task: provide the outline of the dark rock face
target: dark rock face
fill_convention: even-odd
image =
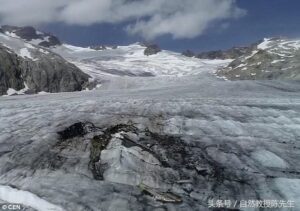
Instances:
[[[33,51],[36,60],[26,59],[20,57],[4,46],[0,45],[0,95],[4,95],[10,87],[18,91],[26,87],[24,86],[25,82],[31,93],[37,93],[41,91],[50,92],[64,92],[79,91],[85,88],[88,84],[89,76],[84,73],[73,64],[69,63],[59,56],[53,53],[49,52],[47,54],[37,53],[40,51]]]
[[[187,57],[194,57],[195,55],[195,53],[194,52],[190,50],[187,50],[185,51],[181,54]]]
[[[161,50],[159,46],[155,44],[150,44],[152,45],[146,45],[147,47],[144,51],[144,55],[150,56],[151,55],[157,54],[157,53],[161,52]]]
[[[63,130],[58,132],[58,135],[59,133],[61,139],[64,140],[73,138],[78,137],[82,137],[92,130],[96,127],[91,123],[88,123],[78,122]]]
[[[30,41],[33,39],[37,39],[40,38],[36,31],[33,27],[28,26],[24,27],[19,27],[4,25],[6,26],[2,26],[3,31],[6,32],[14,33],[21,38],[25,40]]]
[[[36,29],[30,26],[23,27],[19,27],[13,26],[5,25],[1,27],[2,33],[8,32],[9,33],[13,33],[17,36],[24,40],[29,41],[40,39],[41,41],[38,45],[45,47],[50,47],[52,46],[61,45],[61,43],[58,38],[53,35],[46,33],[37,32]]]
[[[87,83],[89,76],[83,72],[74,65],[65,61],[64,59],[57,55],[49,53],[50,57],[45,55],[41,56],[38,61],[23,60],[21,63],[21,67],[23,71],[23,77],[30,89],[36,92],[44,91],[49,92],[67,92],[78,91],[82,90]]]
[[[50,47],[58,45],[61,45],[61,43],[58,38],[52,35],[48,34],[48,39],[47,41],[43,41],[40,43],[39,44],[40,46],[49,48]]]
[[[22,70],[19,65],[19,59],[17,55],[11,52],[10,51],[9,49],[5,47],[0,44],[0,95],[6,94],[6,93],[9,88],[12,88],[16,90],[20,90],[24,88],[24,83],[22,77]]]

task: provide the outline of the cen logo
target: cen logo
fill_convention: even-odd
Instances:
[[[22,206],[19,204],[2,204],[0,205],[1,211],[10,210],[22,210]]]

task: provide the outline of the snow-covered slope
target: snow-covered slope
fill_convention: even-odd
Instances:
[[[269,80],[272,79],[295,80],[300,80],[300,40],[294,40],[279,38],[274,38],[270,39],[265,39],[254,48],[252,52],[248,54],[242,55],[234,61],[227,67],[218,72],[218,76],[224,76],[227,78],[234,80],[243,80],[247,79],[254,80],[265,79]]]
[[[127,46],[119,46],[116,48],[110,47],[100,50],[95,50],[91,48],[86,48],[74,46],[66,44],[52,46],[48,48],[38,46],[35,39],[26,39],[15,34],[15,30],[10,30],[6,29],[5,33],[0,33],[0,43],[15,53],[21,58],[31,62],[40,66],[39,63],[43,62],[43,58],[47,58],[56,60],[60,59],[57,54],[76,66],[90,77],[89,82],[93,84],[98,84],[102,86],[102,89],[120,88],[127,87],[136,88],[146,86],[151,79],[145,79],[156,77],[157,83],[163,85],[165,80],[176,80],[177,77],[188,76],[194,76],[202,74],[212,73],[217,69],[226,66],[232,60],[202,60],[194,58],[189,58],[174,52],[164,50],[153,55],[146,56],[144,53],[146,47],[139,44],[134,44]],[[57,89],[54,90],[45,88],[37,89],[32,87],[32,84],[28,83],[21,88],[13,87],[6,87],[11,89],[8,94],[16,93],[21,93],[20,91],[27,87],[35,92],[44,91],[56,92],[61,90]],[[34,32],[44,36],[45,34],[35,30]],[[72,89],[63,89],[67,91]],[[67,62],[62,62],[67,65]],[[79,90],[77,88],[73,90]]]
[[[163,51],[156,54],[148,56],[144,55],[144,50],[147,48],[139,44],[135,44],[127,46],[119,46],[115,49],[110,48],[99,51],[88,48],[82,48],[64,44],[50,49],[59,54],[69,61],[71,62],[90,75],[97,79],[102,79],[106,76],[138,76],[142,77],[153,76],[180,76],[195,75],[199,74],[203,71],[213,71],[217,68],[228,64],[231,60],[201,60],[193,58],[188,58],[177,53],[167,51]]]

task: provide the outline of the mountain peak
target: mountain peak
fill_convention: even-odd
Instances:
[[[61,45],[61,43],[57,37],[49,33],[46,33],[38,31],[33,27],[31,26],[27,26],[21,27],[15,26],[5,25],[1,27],[0,32],[10,36],[13,37],[19,38],[31,43],[42,46],[43,47],[50,47],[54,46]]]

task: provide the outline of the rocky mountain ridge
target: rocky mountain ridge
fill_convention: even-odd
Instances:
[[[246,54],[247,54],[253,50],[255,48],[256,44],[256,43],[249,46],[235,47],[225,50],[221,50],[209,51],[200,53],[196,53],[190,50],[187,50],[182,53],[182,55],[189,57],[193,57],[201,59],[211,59],[209,60],[220,59],[224,60],[227,59],[235,59],[240,56]]]
[[[276,79],[287,80],[300,80],[300,40],[296,40],[284,38],[265,38],[262,42],[258,44],[250,51],[246,53],[241,55],[228,65],[227,67],[223,68],[217,72],[217,75],[232,80],[272,80]]]
[[[227,66],[216,71],[216,75],[223,78],[231,80],[279,80],[277,79],[286,80],[300,80],[300,66],[299,62],[300,48],[300,40],[284,38],[282,37],[276,37],[272,38],[267,38],[250,45],[247,47],[236,47],[226,50],[211,51],[198,54],[194,53],[193,51],[187,50],[182,53],[184,56],[210,60],[217,59],[232,59],[232,62]]]
[[[84,89],[88,86],[90,77],[74,65],[68,62],[60,56],[47,49],[40,46],[31,44],[22,40],[22,39],[12,37],[2,33],[0,33],[0,95],[13,94],[19,94],[45,92],[64,92],[79,91]]]

